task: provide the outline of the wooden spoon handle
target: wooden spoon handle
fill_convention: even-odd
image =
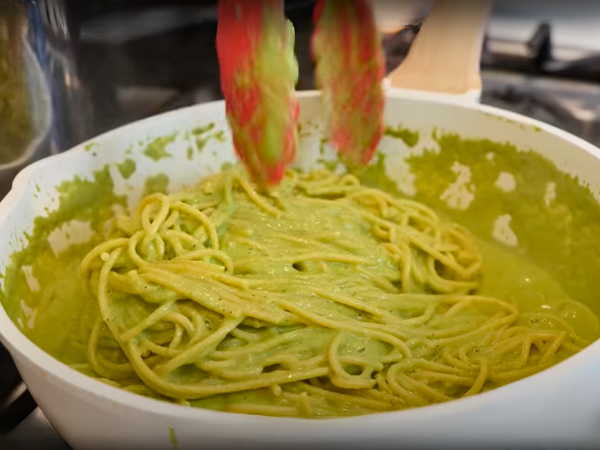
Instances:
[[[422,26],[406,58],[400,66],[389,74],[390,85],[395,88],[451,94],[463,94],[473,90],[481,91],[480,62],[482,43],[488,18],[490,13],[492,0],[437,0]]]

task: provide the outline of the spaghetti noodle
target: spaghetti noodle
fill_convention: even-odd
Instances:
[[[533,374],[581,350],[587,343],[559,316],[536,320],[510,302],[477,294],[483,262],[472,236],[460,226],[444,221],[426,205],[365,186],[355,176],[322,170],[304,174],[289,170],[279,188],[261,194],[236,168],[208,178],[196,187],[172,195],[154,194],[146,197],[136,209],[116,219],[112,238],[93,249],[81,263],[82,276],[93,295],[87,308],[98,312],[88,342],[88,366],[78,368],[132,392],[233,412],[282,416],[333,417],[373,413],[424,405],[474,395]]]

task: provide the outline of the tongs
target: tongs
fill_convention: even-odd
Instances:
[[[220,0],[218,10],[217,50],[221,73],[221,84],[235,149],[253,179],[261,185],[276,184],[282,179],[285,169],[294,161],[298,140],[297,126],[299,109],[294,90],[298,77],[298,67],[294,52],[294,32],[292,24],[285,18],[282,0]],[[356,166],[367,164],[374,154],[383,132],[383,116],[384,96],[381,83],[385,74],[381,40],[369,2],[365,0],[318,0],[314,13],[315,31],[312,44],[313,56],[316,62],[316,78],[321,89],[327,137],[345,163]]]

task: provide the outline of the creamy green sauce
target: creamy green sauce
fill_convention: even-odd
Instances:
[[[174,429],[170,427],[169,428],[169,437],[174,450],[177,450],[179,442]]]
[[[84,149],[86,152],[89,151],[98,146],[98,143],[94,142],[90,142],[84,146]]]
[[[511,218],[510,225],[519,240],[518,246],[513,250],[517,255],[532,259],[561,284],[568,294],[589,306],[600,315],[600,304],[596,294],[600,286],[597,272],[600,267],[600,207],[589,190],[581,186],[575,178],[557,170],[553,163],[531,151],[518,151],[514,145],[496,143],[486,140],[464,140],[455,135],[442,135],[437,137],[440,148],[440,153],[427,152],[423,155],[408,159],[412,172],[416,177],[415,183],[417,194],[415,198],[448,215],[455,221],[467,227],[474,233],[484,239],[490,239],[495,222],[499,216],[509,214]],[[450,209],[441,197],[448,185],[456,180],[457,175],[452,169],[456,162],[470,168],[471,182],[475,187],[474,200],[466,210]],[[496,184],[502,173],[510,173],[514,178],[516,188],[509,192],[501,191]],[[548,193],[549,182],[555,197],[549,202]],[[434,182],[431,174],[435,174]]]
[[[143,154],[155,161],[158,161],[164,158],[169,158],[173,156],[165,148],[172,143],[177,137],[177,133],[174,133],[168,136],[160,137],[156,138],[149,143],[143,151]]]
[[[417,145],[419,141],[419,133],[399,126],[395,128],[390,126],[386,127],[384,132],[384,136],[394,137],[402,140],[407,146],[411,148]]]
[[[10,317],[32,341],[56,358],[70,364],[87,362],[84,343],[79,328],[80,317],[86,312],[82,300],[85,296],[78,274],[80,261],[99,242],[95,239],[94,244],[75,246],[57,256],[46,246],[36,247],[40,249],[35,259],[29,251],[14,258],[14,264],[32,265],[32,274],[44,289],[36,292],[30,292],[24,272],[13,266],[7,273],[2,302]],[[522,312],[549,310],[560,314],[584,339],[596,339],[600,332],[586,310],[561,309],[563,300],[570,299],[560,285],[536,264],[505,249],[499,244],[479,240],[478,243],[484,259],[482,285],[478,293],[512,301],[518,305]],[[200,406],[210,407],[210,399],[193,401]],[[231,247],[227,252],[235,254],[236,250]],[[231,398],[227,401],[236,401]]]
[[[85,354],[79,339],[75,336],[82,310],[84,294],[78,277],[80,262],[88,251],[104,239],[103,223],[113,218],[113,205],[126,206],[126,199],[113,193],[114,184],[108,166],[94,174],[93,180],[84,180],[77,177],[72,181],[62,183],[58,188],[60,207],[46,216],[35,219],[33,233],[26,237],[28,244],[23,250],[12,255],[12,262],[4,274],[4,283],[0,299],[8,314],[30,339],[50,354],[67,363],[81,361]],[[73,246],[55,256],[47,237],[56,229],[73,220],[87,222],[94,233],[92,240],[88,244]],[[42,288],[31,291],[23,268],[31,267],[31,275]]]
[[[523,312],[549,310],[559,314],[584,338],[595,340],[600,333],[585,307],[576,308],[562,301],[570,298],[582,302],[598,314],[600,310],[596,294],[600,289],[600,278],[597,274],[600,263],[600,207],[586,188],[580,186],[576,180],[560,172],[548,161],[532,152],[518,152],[513,146],[483,141],[464,140],[452,135],[437,136],[442,153],[427,152],[410,160],[417,190],[416,198],[467,227],[476,235],[483,257],[483,282],[479,293],[515,302]],[[126,205],[125,197],[113,194],[114,185],[107,166],[94,174],[94,180],[74,179],[59,186],[60,206],[46,217],[37,218],[23,250],[12,255],[12,263],[3,274],[4,280],[0,301],[10,317],[30,340],[57,359],[70,364],[87,362],[84,342],[89,330],[79,328],[82,316],[96,314],[84,300],[85,294],[78,275],[81,260],[96,244],[104,240],[104,223],[113,218],[113,205]],[[444,190],[457,177],[451,168],[456,161],[471,168],[472,182],[477,188],[475,198],[467,210],[452,210],[440,198]],[[88,222],[95,235],[89,243],[74,246],[56,255],[47,239],[52,231],[71,220]],[[513,218],[511,225],[519,238],[519,246],[513,249],[493,241],[490,231],[496,218],[509,211]],[[390,191],[396,191],[396,185],[384,175],[382,157],[360,175],[365,183]],[[154,192],[166,192],[169,180],[165,174],[147,178],[144,195]],[[501,171],[508,171],[514,176],[518,189],[512,192],[499,191],[494,183]],[[236,399],[219,397],[190,402],[196,406],[223,409],[222,403]],[[555,183],[556,197],[549,207],[543,207],[547,183]],[[28,269],[41,288],[31,290],[24,267]],[[270,396],[262,391],[235,395]],[[494,153],[493,162],[487,155]]]
[[[128,158],[126,160],[119,164],[117,164],[117,167],[120,173],[123,177],[125,179],[127,179],[135,172],[136,168],[136,164],[134,160]]]
[[[558,170],[552,162],[531,151],[521,151],[511,144],[502,144],[484,140],[468,140],[452,134],[441,134],[434,137],[439,145],[440,151],[425,151],[423,155],[408,158],[416,192],[414,199],[425,203],[454,221],[461,224],[485,241],[494,240],[492,231],[499,217],[509,215],[511,228],[518,237],[518,245],[508,250],[519,257],[531,259],[557,281],[570,296],[583,302],[600,316],[600,305],[597,298],[600,281],[596,274],[600,264],[600,207],[587,187],[581,186],[577,179]],[[457,179],[456,164],[468,168],[474,198],[467,209],[450,208],[443,198],[445,192]],[[390,192],[398,193],[397,184],[385,175],[385,156],[381,154],[360,175],[368,184]],[[509,174],[514,179],[515,189],[508,191],[499,189],[497,183],[502,174]],[[553,195],[548,197],[550,187]]]
[[[211,140],[215,140],[219,142],[224,142],[225,138],[225,134],[222,130],[214,131],[216,124],[211,122],[209,124],[192,129],[191,133],[195,140],[197,150],[200,154]],[[192,159],[193,155],[193,151],[190,147],[188,150],[188,159]]]
[[[164,174],[160,174],[148,177],[145,182],[143,196],[150,195],[154,193],[166,193],[168,188],[169,182],[170,181],[168,176]]]
[[[205,125],[199,126],[191,130],[192,135],[197,137],[198,136],[202,136],[212,131],[216,127],[215,123],[211,122]]]

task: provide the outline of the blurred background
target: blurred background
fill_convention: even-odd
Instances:
[[[0,0],[0,199],[7,193],[14,177],[20,169],[42,157],[64,151],[103,132],[133,121],[181,107],[221,99],[219,73],[214,45],[216,29],[216,1],[188,0]],[[487,31],[481,61],[483,84],[482,102],[514,111],[550,123],[600,146],[600,2],[581,0],[496,0]],[[68,449],[67,445],[53,431],[27,392],[6,350],[0,346],[0,449]],[[383,34],[388,71],[402,63],[433,2],[429,0],[373,0],[377,21]],[[286,13],[295,26],[300,74],[298,89],[313,89],[314,85],[310,46],[314,0],[286,0]]]

